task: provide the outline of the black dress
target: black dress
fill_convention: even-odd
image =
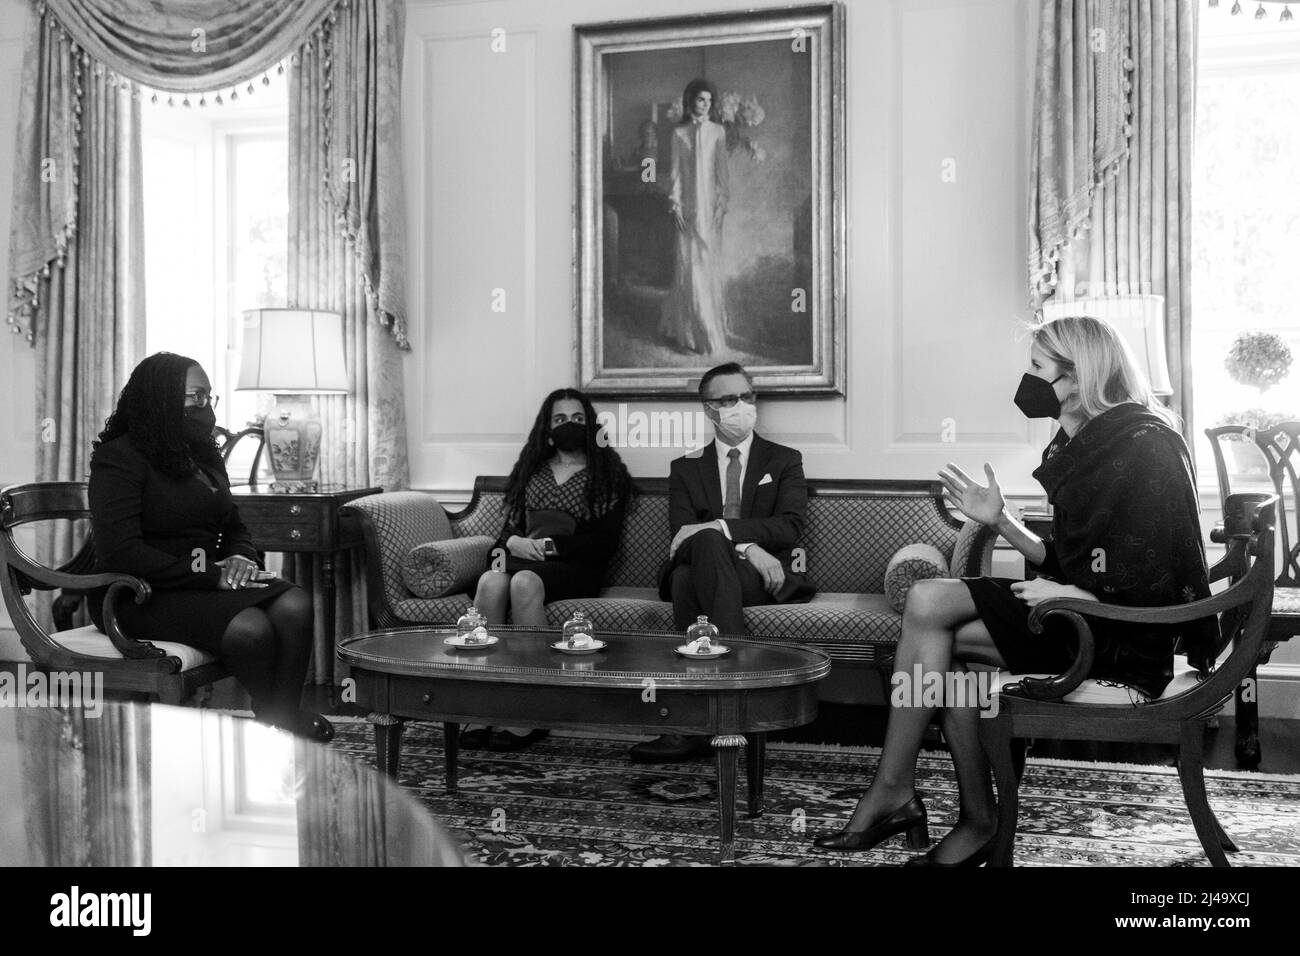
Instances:
[[[537,535],[552,538],[556,547],[556,555],[542,561],[521,559],[507,553],[505,572],[531,571],[541,577],[547,602],[575,598],[594,597],[599,593],[608,563],[617,548],[626,507],[626,499],[618,499],[609,507],[592,514],[586,501],[589,473],[585,467],[570,477],[562,484],[557,484],[550,464],[544,464],[530,479],[525,491],[525,528],[508,520],[493,548],[505,548],[507,540],[514,535],[528,537],[528,524],[531,517],[541,512],[564,512],[573,519],[574,529],[569,533],[554,533]]]
[[[295,585],[278,578],[265,588],[218,590],[222,570],[215,563],[236,554],[258,561],[249,533],[239,516],[224,468],[178,481],[154,468],[126,435],[101,444],[94,452],[90,464],[89,497],[97,572],[112,571],[136,575],[151,585],[152,596],[141,606],[126,595],[118,600],[118,621],[127,635],[138,640],[177,642],[219,654],[221,636],[232,618],[246,608],[267,603]],[[88,594],[90,614],[97,627],[102,630],[102,587]]]
[[[1089,421],[1071,439],[1061,430],[1049,445],[1034,476],[1042,484],[1053,507],[1053,529],[1039,575],[1092,592],[1102,602],[1133,607],[1169,606],[1209,597],[1210,591],[1190,457],[1181,436],[1143,406],[1126,402]],[[1091,677],[1135,687],[1151,697],[1159,696],[1172,677],[1172,659],[1177,642],[1199,668],[1210,667],[1218,636],[1217,620],[1213,617],[1179,626],[1136,625],[1088,618],[1097,645]],[[1010,591],[1011,579],[964,578],[979,614],[1008,668],[1015,673],[1059,673],[1069,667],[1077,647],[1073,628],[1062,619],[1049,619],[1041,636],[1028,629],[1029,607]]]

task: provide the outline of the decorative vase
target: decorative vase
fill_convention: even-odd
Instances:
[[[322,428],[318,412],[310,395],[276,393],[277,406],[267,415],[264,425],[266,447],[275,480],[271,490],[278,492],[315,492],[320,487],[313,477],[319,458]]]

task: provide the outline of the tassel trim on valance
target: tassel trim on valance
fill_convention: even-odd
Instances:
[[[160,88],[144,84],[111,69],[94,59],[73,37],[43,0],[35,8],[42,28],[57,36],[58,44],[67,44],[74,77],[70,170],[71,192],[67,202],[68,212],[54,233],[54,254],[38,268],[11,277],[10,300],[5,319],[11,333],[24,335],[29,344],[35,345],[43,284],[65,264],[68,249],[77,230],[81,118],[84,94],[82,82],[87,73],[103,84],[112,86],[138,100],[147,97],[151,104],[186,108],[224,105],[226,101],[238,102],[241,86],[246,95],[254,95],[259,71],[263,87],[271,84],[270,69],[257,71],[236,84],[202,92]],[[275,65],[278,77],[300,65],[302,56],[313,53],[313,40],[325,57],[324,147],[328,155],[332,131],[332,85],[329,74],[332,62],[329,46],[332,25],[337,22],[337,8],[347,8],[352,0],[340,0],[310,32],[309,38]],[[363,262],[357,228],[350,226],[346,214],[338,211],[334,219],[357,263],[366,298],[381,325],[390,331],[401,351],[411,350],[404,318],[380,307],[379,295]],[[327,162],[322,179],[324,203],[335,209]]]
[[[1038,250],[1029,259],[1030,274],[1033,278],[1030,308],[1036,310],[1057,291],[1061,256],[1067,243],[1077,241],[1093,227],[1091,212],[1097,188],[1107,180],[1115,181],[1132,153],[1132,107],[1134,61],[1132,57],[1132,38],[1125,29],[1120,64],[1123,71],[1121,108],[1125,117],[1122,127],[1122,139],[1109,147],[1102,143],[1094,144],[1094,176],[1084,189],[1067,198],[1062,212],[1046,215],[1040,224],[1040,234],[1060,233],[1064,238]],[[1102,107],[1102,121],[1108,119],[1116,105],[1107,99]],[[1099,120],[1098,127],[1105,125]]]

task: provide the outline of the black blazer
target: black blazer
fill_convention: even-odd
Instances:
[[[776,601],[809,600],[817,590],[804,573],[792,571],[793,549],[798,546],[806,523],[807,489],[800,451],[766,440],[755,433],[741,489],[741,518],[726,520],[734,543],[755,543],[781,561],[787,578]],[[669,510],[670,532],[674,536],[683,525],[723,519],[724,505],[715,441],[698,451],[674,460],[670,465]],[[672,560],[665,560],[659,572],[660,597],[669,601]]]
[[[257,561],[257,553],[231,495],[226,471],[208,474],[217,485],[216,490],[196,474],[184,480],[173,479],[154,468],[126,435],[101,444],[93,453],[90,466],[89,499],[97,571],[125,572],[141,577],[156,589],[218,590],[221,571],[215,563],[235,553]],[[195,571],[195,548],[204,550],[203,571]]]

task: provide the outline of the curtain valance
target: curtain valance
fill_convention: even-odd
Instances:
[[[405,243],[400,141],[400,95],[404,4],[399,0],[171,0],[39,0],[25,52],[20,101],[10,254],[9,327],[36,343],[42,279],[49,278],[51,264],[61,264],[78,225],[80,141],[86,89],[91,83],[124,97],[139,96],[142,88],[183,93],[232,88],[287,58],[297,67],[308,56],[300,81],[320,85],[319,104],[325,118],[316,147],[329,158],[322,165],[321,200],[353,251],[370,304],[402,349],[407,349],[402,265]]]
[[[1035,81],[1035,108],[1030,164],[1029,251],[1029,284],[1034,305],[1052,292],[1057,282],[1057,265],[1063,246],[1091,225],[1092,193],[1105,177],[1117,174],[1118,163],[1128,155],[1132,89],[1128,5],[1126,0],[1041,0],[1039,41]]]
[[[72,40],[98,64],[115,73],[155,89],[190,93],[228,87],[269,69],[308,39],[309,35],[338,4],[339,0],[173,0],[163,4],[152,0],[42,0],[48,26],[65,30]]]

